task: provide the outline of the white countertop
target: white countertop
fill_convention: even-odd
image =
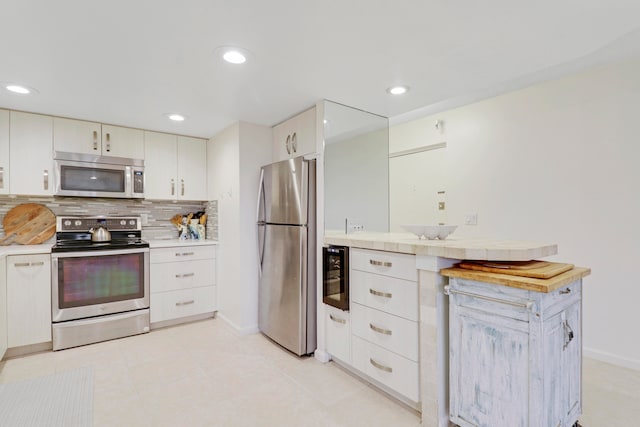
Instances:
[[[35,254],[50,253],[54,242],[47,243],[38,245],[16,245],[0,246],[0,256],[11,255],[24,255]]]
[[[168,239],[157,239],[155,240],[148,240],[151,249],[152,248],[179,247],[184,246],[196,246],[217,245],[219,241],[211,240],[190,240]]]
[[[415,236],[409,233],[354,233],[350,234],[338,233],[325,234],[324,243],[328,244],[419,255],[424,255],[455,259],[506,261],[526,261],[557,254],[557,244],[512,240],[470,239],[458,238],[451,236],[444,240],[420,240]]]

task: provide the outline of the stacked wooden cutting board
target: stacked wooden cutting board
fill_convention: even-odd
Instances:
[[[14,243],[25,245],[31,245],[40,244],[48,240],[54,235],[56,228],[56,218],[53,212],[43,205],[31,203],[16,206],[7,212],[3,219],[3,226],[5,237],[0,240],[0,245],[8,245]]]
[[[532,291],[549,293],[581,277],[585,277],[590,273],[590,269],[578,267],[570,264],[534,260],[530,261],[462,261],[453,268],[441,270],[442,275],[503,285]]]

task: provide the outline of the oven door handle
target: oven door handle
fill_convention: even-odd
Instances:
[[[84,250],[64,252],[51,252],[51,259],[81,257],[93,257],[97,256],[118,255],[141,253],[149,252],[149,247],[145,248],[134,248],[122,249],[90,250]]]

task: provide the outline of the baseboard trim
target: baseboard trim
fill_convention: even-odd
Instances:
[[[622,367],[640,371],[640,360],[629,359],[622,357],[606,352],[598,350],[587,348],[583,348],[583,356],[593,359],[608,363]]]
[[[219,318],[229,325],[240,335],[247,335],[254,334],[260,332],[257,324],[251,326],[245,327],[241,327],[232,321],[221,312],[217,312],[217,317]]]

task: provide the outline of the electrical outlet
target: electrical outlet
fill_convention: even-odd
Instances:
[[[465,225],[477,225],[477,213],[469,213],[464,216],[464,221]]]
[[[140,214],[141,220],[141,225],[145,226],[148,225],[148,215],[149,214],[144,213]]]

